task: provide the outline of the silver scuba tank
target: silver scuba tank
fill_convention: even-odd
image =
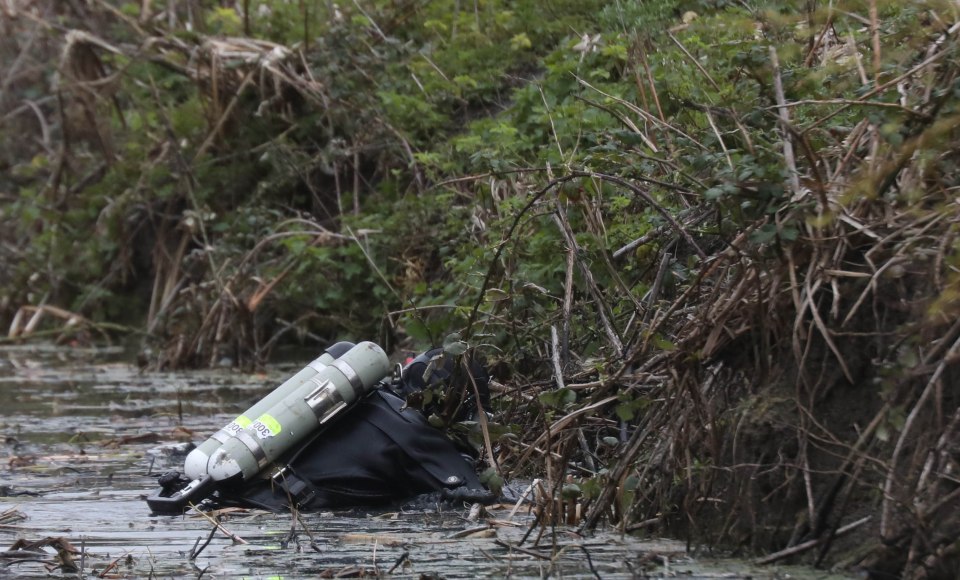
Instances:
[[[279,402],[260,415],[254,423],[244,428],[212,452],[204,472],[217,482],[248,481],[285,452],[361,398],[391,371],[387,356],[379,346],[371,342],[362,342],[303,382]]]
[[[306,381],[323,370],[355,345],[349,342],[338,342],[325,350],[323,354],[314,360],[228,424],[214,434],[187,455],[184,465],[184,474],[191,480],[200,478],[206,474],[209,458],[218,448],[251,424],[264,413],[268,411]]]

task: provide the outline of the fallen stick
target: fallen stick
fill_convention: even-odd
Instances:
[[[520,495],[516,503],[512,509],[507,517],[507,520],[510,521],[515,515],[519,509],[523,502],[527,497],[533,490],[535,486],[539,483],[539,479],[534,479],[530,484]]]
[[[497,539],[493,543],[510,550],[515,550],[524,554],[532,556],[539,559],[550,560],[552,556],[533,550],[510,544],[504,541]]]
[[[249,542],[231,532],[221,525],[221,523],[217,521],[212,517],[206,513],[201,511],[194,505],[190,503],[190,507],[194,509],[195,513],[203,517],[213,524],[214,524],[215,528],[228,537],[236,544],[248,544]]]
[[[823,537],[811,540],[755,560],[753,564],[762,565],[766,565],[791,556],[797,554],[807,551],[825,542],[830,536]],[[873,516],[867,516],[859,520],[837,529],[832,537],[839,537],[861,526],[871,520]]]

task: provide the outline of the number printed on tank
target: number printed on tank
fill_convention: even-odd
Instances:
[[[266,439],[275,435],[265,423],[258,421],[252,425],[252,428],[260,439]]]

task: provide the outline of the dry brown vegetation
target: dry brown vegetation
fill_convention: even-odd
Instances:
[[[658,295],[656,282],[644,304],[627,295],[600,298],[572,234],[565,234],[569,254],[564,309],[551,321],[554,340],[539,355],[553,360],[553,380],[538,388],[575,390],[579,402],[572,412],[542,415],[521,430],[528,434],[498,462],[519,467],[543,461],[554,498],[591,491],[589,499],[557,504],[544,500],[543,510],[554,522],[582,520],[582,530],[608,519],[631,531],[665,526],[694,539],[768,553],[757,561],[767,564],[801,554],[813,554],[812,562],[861,567],[877,577],[953,577],[958,573],[960,525],[960,399],[956,388],[960,333],[957,311],[956,233],[960,215],[956,194],[956,140],[958,119],[951,89],[960,73],[950,56],[957,24],[922,46],[914,66],[852,100],[785,102],[772,52],[785,160],[790,175],[790,204],[741,228],[728,238],[705,237],[697,242],[667,226],[642,240],[659,248],[676,248],[677,257],[664,252],[657,281],[671,262],[700,254],[699,242],[715,249],[670,300]],[[891,106],[906,113],[902,142],[892,146],[866,115],[831,147],[814,149],[808,140],[816,128],[844,110]],[[569,328],[571,312],[591,310],[608,341],[607,350],[624,356],[607,358],[599,374],[572,362],[556,328]],[[600,440],[628,424],[598,411],[640,400],[626,440],[616,444],[615,460]],[[692,223],[721,218],[711,204],[696,204],[687,211]],[[803,107],[816,118],[802,131],[790,122],[790,111]],[[636,308],[618,324],[610,305],[632,301]],[[570,229],[563,204],[556,204],[553,217],[562,231]],[[612,466],[595,487],[595,463]],[[587,203],[577,210],[600,213]],[[817,38],[826,36],[832,24],[828,22]]]

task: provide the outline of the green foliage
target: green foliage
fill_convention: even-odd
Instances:
[[[210,34],[224,36],[239,36],[242,32],[242,20],[235,10],[227,8],[213,8],[207,16],[206,23],[207,30]]]
[[[691,1],[518,1],[400,3],[375,0],[343,5],[252,0],[247,16],[232,8],[207,7],[197,31],[174,30],[185,43],[244,34],[305,49],[301,73],[322,88],[322,100],[259,79],[233,102],[233,114],[197,160],[250,63],[231,62],[220,74],[215,98],[208,79],[200,82],[182,72],[189,59],[171,52],[170,62],[104,54],[107,65],[124,70],[115,89],[120,109],[106,114],[119,156],[102,175],[68,198],[43,191],[56,162],[45,150],[18,157],[0,187],[18,194],[3,218],[22,241],[27,260],[12,268],[16,285],[103,316],[109,295],[126,293],[162,271],[152,257],[174,249],[186,211],[205,218],[187,245],[224,269],[196,273],[200,280],[254,277],[263,283],[280,277],[267,302],[276,319],[295,320],[313,312],[303,331],[377,333],[388,327],[419,342],[434,342],[467,324],[475,301],[491,343],[529,349],[545,338],[545,326],[528,322],[556,317],[565,288],[567,242],[551,216],[552,203],[563,204],[580,250],[614,316],[627,316],[652,285],[662,251],[676,251],[661,240],[642,245],[608,267],[613,251],[668,224],[650,200],[674,214],[694,202],[709,202],[716,213],[699,235],[721,235],[768,216],[790,215],[757,228],[749,238],[759,247],[795,243],[811,207],[791,202],[772,90],[769,47],[777,47],[785,93],[790,101],[859,97],[864,91],[852,59],[805,64],[809,42],[831,15],[826,5],[809,14],[796,2],[777,2],[752,11],[736,3]],[[920,40],[936,33],[936,22],[916,16],[940,6],[933,2],[903,7],[881,2],[885,66],[894,71],[909,65]],[[863,109],[837,110],[828,129],[815,128],[824,113],[814,106],[792,107],[792,121],[813,150],[832,147],[862,119]],[[603,173],[644,185],[648,200],[613,182],[594,177],[571,181],[547,194],[507,241],[503,235],[539,186],[572,170]],[[887,148],[902,147],[910,138],[910,119],[896,108],[867,109]],[[591,313],[576,313],[571,320],[582,352],[595,352],[605,341]],[[89,152],[73,158],[66,188],[97,167]],[[690,277],[691,263],[678,259],[663,281],[666,293]],[[869,32],[841,17],[837,32],[866,47]],[[131,252],[132,242],[152,240],[157,247]],[[121,10],[133,18],[140,6],[128,1]],[[489,268],[491,293],[478,297]],[[664,349],[673,345],[668,336],[656,337]],[[324,229],[348,236],[332,241]],[[118,42],[135,33],[121,27]],[[40,273],[22,264],[42,264]]]
[[[569,389],[564,388],[553,391],[546,391],[541,393],[538,397],[541,403],[545,406],[557,410],[561,410],[575,403],[577,399],[576,392]]]

